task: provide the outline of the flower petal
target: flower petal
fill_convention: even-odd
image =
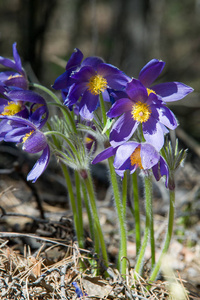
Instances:
[[[24,136],[31,131],[31,128],[29,127],[20,127],[22,128],[17,128],[13,129],[13,128],[8,132],[5,134],[4,141],[8,142],[21,143]]]
[[[66,99],[65,99],[64,103],[66,106],[70,106],[76,103],[80,97],[86,89],[87,88],[85,82],[80,82],[82,83],[76,83],[71,86],[69,90],[69,92]]]
[[[113,147],[115,147],[123,143],[129,139],[133,134],[138,126],[138,122],[135,121],[132,117],[131,113],[129,112],[125,113],[114,123],[114,124],[110,133],[110,142]]]
[[[131,82],[128,83],[126,87],[126,92],[131,100],[136,101],[134,102],[138,101],[145,102],[148,96],[147,91],[143,84],[138,80],[136,79],[132,79]]]
[[[77,48],[75,48],[74,51],[68,61],[66,66],[66,70],[70,69],[74,67],[79,66],[83,58],[83,53]]]
[[[102,59],[98,57],[92,56],[90,57],[85,58],[81,64],[81,67],[88,66],[90,66],[95,69],[96,72],[98,65],[104,62],[103,59]]]
[[[128,159],[128,164],[126,169],[127,169],[129,165],[129,170],[131,165],[130,157],[131,155],[138,146],[139,144],[136,142],[128,142],[118,147],[115,157],[114,162],[114,164],[113,164],[116,169],[119,169]]]
[[[156,180],[159,181],[162,176],[166,176],[165,184],[166,188],[168,187],[169,175],[169,170],[166,162],[162,157],[161,155],[160,157],[160,161],[154,166],[152,168],[153,173]]]
[[[93,113],[97,106],[99,99],[99,95],[94,95],[87,91],[85,91],[80,102],[79,108],[79,112],[82,117],[88,120],[94,119],[93,118]]]
[[[4,81],[4,83],[8,86],[12,86],[17,87],[23,89],[27,90],[26,89],[28,88],[28,84],[26,78],[24,76],[20,75],[19,76],[10,78],[10,79]]]
[[[14,61],[10,59],[2,57],[1,55],[0,58],[0,64],[6,67],[11,68],[15,70],[16,70],[16,66]]]
[[[31,122],[28,120],[21,117],[15,115],[11,116],[4,116],[0,115],[0,119],[5,119],[10,120],[16,122],[16,125],[19,126],[24,126],[26,125],[35,130],[37,129],[35,125]]]
[[[92,164],[95,164],[104,160],[114,155],[115,155],[115,154],[117,150],[117,148],[110,147],[108,148],[107,148],[96,156],[94,160],[93,159]]]
[[[49,162],[50,156],[50,149],[48,145],[47,145],[39,159],[38,159],[36,163],[32,169],[29,173],[26,180],[31,181],[34,183],[38,178],[45,170]]]
[[[46,104],[46,103],[43,97],[36,93],[32,91],[28,90],[11,90],[11,91],[7,93],[8,98],[14,101],[24,101],[36,103],[41,104]]]
[[[103,91],[102,94],[103,100],[106,102],[110,102],[111,101],[109,93],[107,89]]]
[[[165,82],[167,83],[163,83],[153,86],[152,88],[156,93],[162,97],[163,101],[167,102],[171,102],[179,100],[183,98],[188,94],[192,92],[193,92],[193,88],[190,87],[180,82]]]
[[[0,141],[4,140],[4,138],[7,133],[8,132],[12,130],[12,127],[7,120],[2,120],[0,124]]]
[[[133,105],[133,103],[130,99],[126,98],[121,98],[123,99],[120,99],[115,102],[107,113],[107,116],[110,118],[114,118],[119,116],[125,112],[127,112],[131,110]]]
[[[169,128],[169,129],[174,130],[178,125],[176,118],[172,111],[168,108],[164,106],[159,106],[161,107],[158,107],[157,111],[159,115],[159,121],[164,125]]]
[[[157,60],[158,59],[153,59],[147,63],[142,69],[140,72],[138,80],[139,79],[145,87],[149,87],[155,80],[160,74],[164,68],[165,62]]]
[[[68,87],[72,84],[74,83],[74,79],[70,78],[71,72],[72,71],[67,70],[57,78],[56,79],[52,87],[53,88],[57,90],[64,89]]]
[[[84,82],[89,82],[90,78],[94,76],[95,76],[96,73],[94,69],[90,66],[85,66],[81,68],[80,71],[77,72],[71,76],[74,79],[81,82],[81,83]]]
[[[20,73],[24,75],[25,75],[25,71],[24,73],[23,69],[20,56],[19,56],[16,46],[18,44],[14,43],[13,46],[13,55],[15,62],[15,69]]]
[[[159,122],[157,122],[154,118],[150,118],[148,121],[142,124],[143,130],[143,134],[145,139],[147,143],[149,143],[154,146],[157,151],[161,151],[159,150],[163,147],[164,141],[164,135],[162,127]]]
[[[120,70],[117,68],[109,64],[103,63],[102,63],[98,65],[97,69],[97,73],[106,79],[108,84],[110,88],[116,89],[120,89],[125,87],[128,81],[130,81],[130,77],[129,77]]]
[[[142,165],[145,171],[146,170],[152,168],[158,161],[160,157],[159,153],[156,151],[155,146],[154,148],[151,144],[145,143],[141,143],[141,146],[140,153]]]
[[[47,145],[47,141],[46,137],[41,131],[37,130],[31,134],[26,140],[23,145],[22,149],[27,152],[30,153],[37,153],[43,150]]]

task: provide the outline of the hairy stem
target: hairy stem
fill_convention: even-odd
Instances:
[[[98,236],[95,236],[95,240],[95,244],[100,243],[105,266],[108,267],[108,259],[106,247],[102,230],[101,225],[99,219],[96,203],[96,201],[93,184],[91,175],[89,171],[88,170],[88,175],[84,180],[87,190],[90,201],[92,211],[94,222],[94,226],[96,227],[95,231],[95,235],[96,235],[96,232],[98,232]]]
[[[151,204],[152,190],[151,177],[149,176],[145,176],[145,195],[146,213],[146,219],[144,235],[143,241],[136,264],[135,268],[135,272],[141,274],[142,266],[145,253],[149,237],[151,217]]]
[[[137,176],[137,172],[135,171],[132,175],[133,193],[134,204],[134,208],[135,226],[135,230],[136,248],[136,256],[137,254],[138,256],[141,245],[141,237],[140,220],[140,213],[139,200],[138,187]]]
[[[173,231],[174,215],[174,211],[175,211],[174,207],[175,203],[175,190],[171,190],[169,191],[170,195],[170,203],[168,221],[168,228],[166,234],[165,240],[161,254],[154,268],[150,277],[150,280],[153,281],[155,280],[159,272],[163,257],[167,252],[169,248],[170,243]]]

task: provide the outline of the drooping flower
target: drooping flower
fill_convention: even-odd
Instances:
[[[0,99],[0,120],[1,118],[0,127],[0,141],[4,140],[6,142],[22,143],[23,145],[22,149],[29,153],[37,153],[43,151],[40,157],[37,161],[33,168],[27,176],[27,180],[35,182],[38,178],[44,171],[48,164],[50,156],[50,149],[45,135],[40,130],[46,122],[48,117],[48,111],[46,103],[43,97],[32,91],[19,89],[17,90],[7,90],[3,95],[5,97]],[[30,107],[25,106],[27,102],[31,103]]]
[[[147,63],[142,69],[139,74],[139,78],[138,78],[143,85],[147,88],[148,94],[153,93],[155,93],[162,98],[163,101],[168,102],[176,101],[181,99],[185,97],[185,96],[193,91],[193,88],[190,87],[180,82],[170,82],[162,83],[155,85],[152,86],[153,82],[155,81],[162,71],[165,65],[165,62],[155,59],[153,59]]]
[[[95,164],[104,160],[114,155],[115,155],[114,164],[115,170],[118,175],[123,178],[125,170],[130,170],[130,174],[132,174],[139,168],[144,171],[152,169],[157,182],[162,176],[166,176],[165,186],[168,187],[168,183],[169,173],[168,167],[164,159],[159,153],[151,144],[145,143],[140,143],[131,141],[123,144],[117,147],[113,148],[112,146],[106,149],[96,156],[96,157],[91,164]]]
[[[13,60],[0,56],[0,64],[13,70],[11,71],[5,71],[0,73],[0,82],[4,83],[7,86],[24,89],[28,89],[28,82],[25,71],[24,70],[22,66],[21,59],[17,51],[16,44],[15,42],[13,45],[13,56],[14,60]]]
[[[168,132],[168,128],[174,130],[177,126],[177,122],[175,117],[173,113],[166,107],[164,102],[162,101],[153,93],[148,94],[147,90],[143,84],[139,80],[133,79],[127,84],[125,89],[127,96],[116,101],[108,112],[107,115],[108,117],[113,118],[120,116],[113,126],[110,133],[110,142],[113,147],[115,147],[129,140],[140,124],[141,124],[143,132],[144,137],[147,142],[151,144],[159,151],[163,147],[164,141],[164,134]]]
[[[87,134],[84,138],[84,140],[85,146],[89,154],[91,151],[91,149],[93,154],[96,150],[97,146],[97,141],[94,136],[90,135],[92,134]]]
[[[21,143],[23,144],[22,149],[27,152],[33,154],[38,153],[42,151],[42,153],[40,157],[37,161],[32,169],[27,176],[27,180],[32,180],[30,181],[35,182],[38,178],[44,171],[49,163],[50,155],[50,148],[47,142],[46,137],[43,132],[38,129],[38,123],[34,124],[34,123],[26,119],[16,116],[0,116],[0,118],[5,120],[9,120],[11,122],[5,124],[5,128],[7,126],[8,131],[4,133],[4,141],[8,142]]]
[[[12,125],[10,119],[6,118],[12,116],[17,116],[26,119],[35,124],[35,125],[39,129],[43,127],[47,120],[49,115],[47,106],[45,101],[43,97],[36,93],[32,91],[26,90],[12,90],[6,89],[2,95],[2,98],[0,98],[0,120],[1,118],[0,127],[0,141],[4,140],[6,134],[12,129],[14,125]],[[32,103],[30,107],[25,106],[28,103]]]

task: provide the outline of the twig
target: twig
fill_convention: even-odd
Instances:
[[[65,277],[67,269],[67,267],[69,266],[65,265],[61,268],[60,276],[60,280],[61,296],[61,300],[66,300],[67,298],[66,299],[65,286]]]
[[[58,245],[59,246],[68,247],[66,248],[78,249],[74,246],[68,245],[57,241],[52,239],[48,239],[44,237],[42,237],[32,234],[28,234],[12,232],[0,232],[0,238],[10,238],[14,237],[15,238],[20,237],[24,237],[33,238],[42,241],[47,242]],[[79,249],[82,251],[80,252],[91,253],[91,251],[85,249]]]
[[[10,216],[23,217],[29,218],[37,222],[42,223],[47,223],[50,221],[46,220],[32,216],[24,214],[15,213],[11,212],[6,212],[6,211],[1,205],[0,207],[1,212],[2,210],[2,215],[1,213],[0,218],[5,216],[8,217]]]

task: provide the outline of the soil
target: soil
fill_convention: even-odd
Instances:
[[[0,204],[1,211],[0,226],[0,289],[1,299],[75,299],[79,297],[83,299],[200,299],[200,180],[199,157],[190,155],[189,154],[184,166],[176,172],[176,213],[174,227],[174,232],[167,258],[167,266],[163,267],[156,281],[152,283],[148,282],[150,254],[150,247],[146,248],[143,276],[134,277],[134,268],[136,257],[136,248],[134,234],[134,219],[127,205],[128,267],[125,279],[117,270],[116,263],[120,239],[118,231],[117,220],[110,187],[106,178],[106,166],[102,164],[92,170],[97,196],[97,203],[101,225],[103,230],[109,256],[110,266],[106,274],[101,258],[97,259],[89,233],[88,218],[84,208],[83,213],[85,240],[84,249],[78,249],[73,223],[73,218],[64,181],[59,167],[53,158],[47,170],[35,184],[26,181],[26,176],[33,164],[33,158],[23,154],[20,149],[3,143],[0,147],[0,167],[1,171],[0,180],[1,199]],[[154,222],[157,259],[164,239],[167,225],[168,197],[163,182],[154,182]],[[141,209],[141,222],[143,230],[145,218],[143,192],[140,196]],[[95,270],[97,265],[101,271]],[[142,191],[142,177],[140,185]]]

